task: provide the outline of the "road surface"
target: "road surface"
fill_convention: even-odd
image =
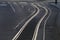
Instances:
[[[20,7],[20,6],[15,5],[15,6],[12,4],[7,3],[9,2],[0,2],[0,40],[12,40],[12,36],[13,38],[14,36],[18,31],[26,20],[28,19],[26,18],[30,19],[28,18],[34,14],[30,14],[34,12],[30,12],[29,10],[29,12],[25,9]],[[32,9],[30,8],[32,7],[33,10],[31,11],[35,11],[33,7],[31,6],[28,8]],[[24,21],[24,22],[20,22],[23,21]],[[21,3],[21,5],[22,5],[22,4]],[[11,5],[12,5],[12,6],[11,7]],[[24,6],[24,5],[23,4],[23,6]],[[14,9],[14,7],[15,7],[15,8]],[[14,10],[15,10],[15,11],[14,12]],[[19,27],[18,28],[18,26],[19,26]]]

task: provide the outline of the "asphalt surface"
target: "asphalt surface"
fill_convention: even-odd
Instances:
[[[57,18],[57,14],[59,14],[59,6],[56,6],[59,4],[55,5],[53,2],[53,6],[51,3],[45,3],[47,4],[43,3],[46,5],[42,5],[46,7],[47,7],[50,12],[47,14],[49,14],[42,22],[39,29],[37,39],[35,40],[59,40],[59,37],[57,33],[58,33],[57,28],[58,26],[55,25],[55,23],[57,19],[55,18]],[[45,23],[46,20],[46,25]],[[50,15],[50,16],[49,17],[49,15]],[[44,20],[45,20],[45,21],[44,22]]]
[[[24,8],[22,9],[21,7],[16,5],[15,6],[13,4],[10,5],[9,3],[6,2],[6,3],[2,2],[0,3],[0,40],[12,40],[12,37],[14,37],[15,34],[18,32],[18,31],[21,28],[22,25],[27,19],[28,18],[33,15],[30,15],[32,12],[31,13],[26,10]],[[29,8],[32,7],[33,10],[34,11],[34,8],[31,6]],[[12,6],[14,7],[14,9],[12,9]],[[14,12],[14,10],[16,11]],[[19,25],[17,26],[17,25]],[[12,5],[12,6],[11,6]],[[23,5],[24,6],[24,5]],[[29,15],[30,15],[30,16]],[[22,22],[21,22],[22,21]],[[16,26],[17,26],[17,27]],[[19,26],[19,27],[18,26]],[[18,27],[18,28],[17,28]]]
[[[29,3],[24,4],[24,3],[20,3],[20,2],[7,2],[6,3],[4,2],[2,3],[2,2],[0,2],[0,40],[12,40],[13,37],[16,35],[17,32],[19,31],[19,30],[22,27],[23,24],[25,24],[26,21],[31,18],[30,17],[32,17],[33,15],[36,14],[37,11],[33,14],[33,11],[35,11],[35,8],[30,4]],[[59,6],[59,4],[56,7],[55,4],[52,5],[50,3],[44,3],[44,4],[38,3],[44,7],[46,7],[48,9],[49,12],[48,13],[48,16],[45,17],[42,23],[41,23],[41,26],[39,27],[39,30],[38,30],[37,40],[43,40],[44,37],[43,36],[45,36],[46,40],[52,40],[53,37],[53,40],[57,40],[55,39],[56,35],[54,34],[56,30],[55,31],[52,31],[53,28],[55,27],[53,26],[53,28],[52,28],[52,26],[51,26],[52,29],[51,30],[48,30],[48,29],[51,29],[48,27],[46,25],[48,25],[48,23],[51,25],[54,25],[54,22],[55,22],[55,17],[57,14],[59,10],[57,9],[60,8]],[[32,40],[32,38],[37,24],[44,14],[45,14],[46,10],[43,9],[43,8],[36,5],[38,7],[39,11],[37,15],[27,25],[26,28],[23,30],[21,34],[18,38],[17,40]],[[43,29],[44,28],[44,23],[46,19],[47,19],[51,12],[51,16],[49,17],[50,19],[47,20],[48,21],[47,24],[45,25],[46,26],[46,35],[44,35],[44,29]],[[53,22],[50,24],[50,22]],[[53,15],[55,16],[53,17]],[[49,34],[52,34],[52,35]],[[54,35],[55,35],[55,38]],[[50,11],[52,11],[50,12]],[[52,36],[52,38],[51,37]],[[54,5],[54,6],[53,5]],[[58,8],[57,7],[58,7]],[[50,9],[50,10],[49,10]],[[32,14],[32,15],[31,14]],[[40,28],[41,27],[41,28]],[[51,31],[51,32],[50,31]],[[52,33],[51,33],[52,32]],[[53,33],[53,34],[52,33]],[[45,39],[44,40],[45,40]],[[59,39],[58,40],[59,40]]]
[[[38,40],[38,38],[39,38],[39,40],[42,40],[43,38],[42,37],[44,36],[42,34],[43,34],[43,29],[44,29],[43,26],[44,25],[44,20],[46,20],[46,17],[48,17],[49,13],[50,13],[49,9],[47,7],[43,6],[41,3],[39,4],[39,3],[36,3],[37,6],[43,8],[46,11],[41,14],[44,14],[36,25],[36,26],[32,40]],[[41,15],[40,15],[41,16]],[[40,30],[39,30],[40,29]],[[40,31],[40,32],[39,31]],[[39,37],[38,37],[39,36]]]
[[[14,13],[11,9],[8,4],[5,6],[1,6],[0,4],[0,33],[1,37],[0,35],[0,40],[7,40],[8,37],[8,40],[10,36],[8,36],[12,34],[10,34],[11,32],[12,30],[13,32],[12,26],[14,25],[12,25],[14,21],[15,23],[16,19],[16,18],[14,14],[12,13]]]
[[[41,20],[41,18],[44,14],[45,10],[41,7],[40,6],[40,11],[37,16],[36,16],[28,23],[26,27],[17,40],[31,40],[33,36],[35,28],[36,28],[36,25],[39,20],[40,18]],[[43,14],[42,15],[42,13],[43,13]],[[36,21],[36,19],[37,19],[37,20]]]

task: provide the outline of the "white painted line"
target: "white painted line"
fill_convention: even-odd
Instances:
[[[39,10],[35,13],[37,14],[35,14],[27,21],[26,22],[18,32],[13,38],[12,40],[17,40],[17,39],[20,35],[29,22],[37,15],[38,15],[39,11],[40,11],[38,7],[32,3],[32,5],[38,9]]]
[[[44,23],[43,34],[43,40],[45,40],[46,34],[45,35],[46,31],[45,33],[46,29],[45,30],[47,21],[51,15],[51,9],[47,7],[50,12]],[[43,3],[42,2],[42,4],[43,4]]]
[[[41,18],[36,26],[34,34],[32,40],[37,40],[38,31],[41,23],[45,17],[48,13],[48,12],[47,8],[46,8],[42,6],[37,3],[36,4],[40,7],[41,7],[46,10],[46,11],[45,15]]]
[[[18,23],[13,29],[17,29],[21,23],[25,21],[25,19],[24,19]]]
[[[9,1],[8,3],[12,9],[15,14],[15,9]]]
[[[50,8],[48,8],[50,12],[50,13],[46,19],[44,23],[43,34],[43,40],[45,40],[46,34],[45,35],[46,31],[45,33],[46,29],[45,30],[47,21],[51,15],[51,11]]]
[[[24,19],[16,25],[17,26],[12,29],[16,29],[21,23],[25,21],[26,18]],[[11,2],[8,2],[13,10],[14,10],[15,13],[15,10],[11,4],[10,3]],[[30,16],[27,17],[29,17],[35,13],[36,11],[35,9]],[[12,4],[17,4],[15,5],[20,6],[15,2]],[[20,2],[26,4],[28,3],[26,2]],[[32,6],[33,6],[33,5],[32,4]]]
[[[27,4],[27,2],[19,2],[19,4]]]
[[[15,29],[18,28],[19,25],[26,20],[26,18],[24,19],[16,25],[17,26],[13,28]],[[28,18],[33,15],[36,11],[37,10],[34,10],[31,15],[28,16]]]
[[[43,40],[45,40],[45,29],[46,27],[45,26],[47,21],[51,14],[51,10],[48,8],[50,12],[49,16],[47,18],[44,23],[43,34]],[[36,25],[39,26],[39,25],[40,24]],[[38,35],[38,30],[37,33]],[[34,39],[36,40],[36,38]],[[35,30],[35,32],[36,32],[36,31]]]
[[[25,18],[23,20],[16,25],[17,26],[13,28],[15,29],[18,28],[19,25],[27,19]],[[33,14],[30,14],[27,18],[28,18],[33,15],[36,11],[36,9],[33,9],[35,10],[31,13]],[[17,2],[16,4],[18,5]],[[33,5],[32,4],[32,6],[33,6]]]
[[[0,6],[7,6],[7,4],[0,4]]]

